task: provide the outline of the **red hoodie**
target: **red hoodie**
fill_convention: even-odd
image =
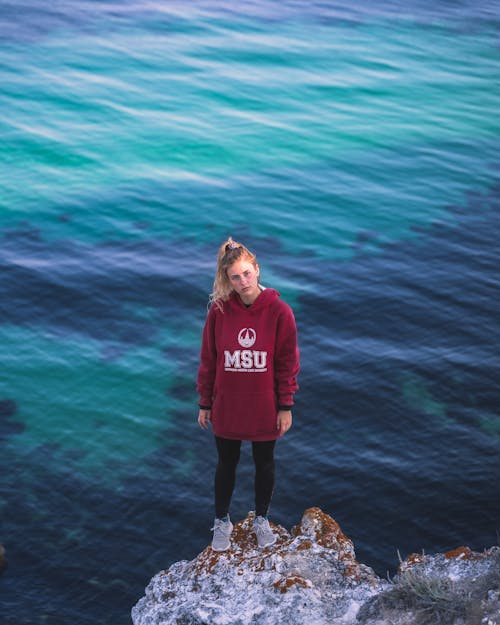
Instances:
[[[208,313],[203,333],[197,387],[200,398],[200,406],[211,407],[212,426],[215,435],[224,438],[255,441],[278,439],[277,418],[278,407],[292,407],[294,393],[298,388],[296,377],[299,371],[299,356],[296,327],[292,309],[279,298],[279,294],[275,289],[265,288],[248,308],[234,291],[227,302],[223,302],[223,312],[213,303]]]

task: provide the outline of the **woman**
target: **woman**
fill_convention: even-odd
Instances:
[[[275,442],[291,428],[293,397],[298,387],[296,379],[299,369],[299,357],[296,326],[291,308],[281,300],[276,290],[263,287],[259,282],[259,266],[254,255],[243,245],[229,238],[219,250],[211,304],[203,332],[197,387],[200,397],[198,423],[205,430],[211,422],[218,454],[218,462],[215,475],[215,517],[212,547],[215,551],[228,550],[233,526],[230,520],[229,510],[242,441],[251,441],[255,470],[255,507],[254,530],[259,548],[273,545],[277,538],[270,528],[267,516],[275,482],[274,463]]]

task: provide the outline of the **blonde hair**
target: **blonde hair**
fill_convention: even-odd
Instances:
[[[257,265],[256,255],[242,244],[229,237],[219,248],[217,258],[217,265],[215,277],[213,285],[213,291],[210,295],[209,302],[215,304],[223,312],[223,302],[228,300],[233,290],[226,272],[237,260],[244,260],[251,263],[255,266]]]

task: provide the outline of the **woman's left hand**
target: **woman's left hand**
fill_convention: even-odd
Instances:
[[[277,428],[279,431],[281,436],[289,430],[292,424],[292,412],[289,410],[279,410],[277,417]]]
[[[200,408],[198,418],[198,422],[201,428],[204,429],[208,429],[209,424],[211,421],[211,410],[203,409]]]

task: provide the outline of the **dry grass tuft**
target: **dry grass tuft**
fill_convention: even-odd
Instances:
[[[399,622],[406,622],[415,625],[481,625],[492,622],[490,617],[498,612],[488,597],[500,597],[500,549],[492,555],[493,561],[488,571],[472,580],[468,579],[453,581],[447,577],[429,574],[420,566],[412,566],[399,573],[391,582],[390,588],[376,597],[367,605],[363,607],[358,616],[358,623],[368,623],[374,618],[385,618],[387,622],[393,622],[395,615],[407,615]]]

